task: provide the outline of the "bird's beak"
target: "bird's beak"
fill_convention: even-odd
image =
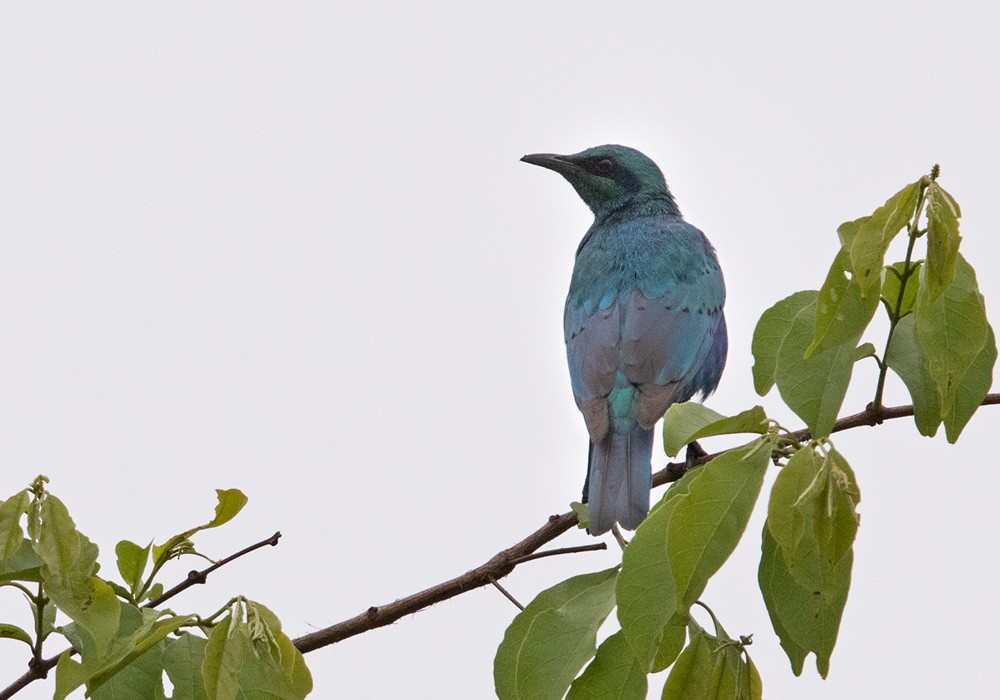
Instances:
[[[567,156],[557,154],[541,153],[536,154],[529,154],[522,157],[521,161],[549,169],[564,175],[579,168],[580,167]]]

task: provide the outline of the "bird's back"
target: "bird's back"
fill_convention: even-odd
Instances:
[[[578,403],[608,397],[619,372],[629,382],[656,392],[655,386],[668,388],[650,409],[662,414],[671,402],[686,400],[699,393],[707,396],[717,386],[722,370],[719,348],[724,362],[725,332],[723,313],[725,287],[715,252],[702,232],[676,215],[655,215],[594,224],[578,251],[564,316],[564,330],[574,390]],[[714,361],[699,371],[714,354]]]

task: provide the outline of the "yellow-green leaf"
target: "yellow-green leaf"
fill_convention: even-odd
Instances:
[[[904,260],[888,266],[884,269],[884,275],[881,298],[891,319],[896,315],[898,305],[899,318],[906,317],[912,310],[918,293],[919,277],[919,270],[924,261],[911,262],[908,266]],[[903,283],[904,276],[907,280],[904,288]]]
[[[885,361],[888,367],[900,377],[909,391],[914,409],[914,420],[920,434],[926,436],[934,436],[941,422],[940,401],[935,382],[927,367],[927,360],[923,355],[916,341],[914,317],[910,315],[901,319],[896,325],[885,355]]]
[[[961,239],[959,232],[959,219],[961,212],[957,202],[935,181],[931,181],[927,188],[927,248],[926,281],[927,293],[931,301],[952,282],[955,272],[955,265]]]
[[[914,217],[923,179],[906,186],[870,215],[841,225],[838,230],[843,250],[849,254],[851,269],[862,297],[866,297],[877,289],[880,281],[886,251],[896,235]]]
[[[754,357],[753,373],[755,389],[760,396],[766,395],[775,384],[779,351],[786,338],[793,320],[802,310],[815,302],[818,292],[810,290],[795,293],[778,302],[762,314],[755,328],[752,341],[752,353]]]
[[[983,347],[970,364],[966,372],[959,380],[952,409],[944,419],[947,439],[951,443],[955,443],[964,427],[979,407],[991,387],[993,370],[998,354],[993,328],[989,328],[987,340]]]
[[[915,339],[922,357],[926,359],[926,367],[936,386],[940,402],[942,418],[946,418],[952,410],[961,381],[985,345],[991,332],[973,269],[959,253],[955,262],[954,279],[934,297],[928,290],[926,265],[922,272],[920,288],[915,308]]]
[[[21,517],[25,514],[30,502],[30,496],[28,490],[22,490],[7,500],[0,503],[0,571],[5,571],[7,560],[17,553],[24,539],[24,532],[20,524]]]
[[[144,548],[128,540],[122,540],[116,545],[117,564],[119,572],[131,591],[135,593],[139,588],[148,559],[151,543]]]
[[[241,599],[233,607],[230,614],[213,628],[206,646],[202,674],[207,696],[211,700],[233,700],[237,698],[280,698],[284,700],[299,700],[312,691],[312,679],[301,654],[281,629],[277,617],[264,606],[253,601]]]
[[[849,342],[856,344],[858,338],[868,326],[878,305],[879,297],[872,293],[862,295],[862,289],[858,279],[851,271],[851,259],[848,252],[842,250],[835,258],[817,298],[816,318],[812,341],[805,352],[807,357],[817,351],[831,348]]]
[[[861,335],[841,344],[804,356],[812,340],[817,305],[809,304],[799,309],[784,330],[784,338],[778,349],[776,361],[776,382],[780,393],[785,402],[806,424],[815,438],[829,435],[842,405],[853,370],[855,350]]]
[[[0,623],[0,639],[10,639],[23,642],[30,647],[34,646],[31,636],[21,628],[12,624]]]
[[[671,457],[677,455],[687,444],[705,437],[728,434],[745,433],[763,434],[767,431],[768,419],[762,407],[757,406],[730,417],[723,416],[699,403],[689,401],[670,405],[664,417],[663,434],[665,452]]]

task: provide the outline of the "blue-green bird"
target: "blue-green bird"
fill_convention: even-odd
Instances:
[[[616,521],[629,530],[639,526],[649,510],[653,427],[671,404],[712,393],[719,383],[727,355],[728,340],[724,315],[725,285],[715,251],[704,234],[684,220],[658,166],[639,151],[619,145],[603,145],[571,155],[539,154],[525,155],[521,160],[555,171],[567,179],[594,214],[594,222],[579,245],[564,314],[564,331],[572,388],[590,436],[589,468],[583,496],[590,509],[589,531],[596,535],[608,532]]]

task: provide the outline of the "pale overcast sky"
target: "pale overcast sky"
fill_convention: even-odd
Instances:
[[[199,539],[205,553],[220,557],[281,529],[281,545],[235,563],[171,604],[176,610],[210,612],[238,592],[271,606],[294,637],[462,573],[527,534],[579,496],[585,470],[586,433],[570,392],[562,339],[562,308],[576,246],[591,217],[559,176],[517,162],[528,151],[572,152],[610,141],[637,147],[660,163],[687,219],[704,230],[718,249],[729,288],[730,363],[710,407],[731,414],[759,402],[790,428],[801,425],[772,395],[760,400],[752,389],[750,338],[759,313],[794,290],[819,287],[836,248],[836,225],[865,214],[940,161],[943,184],[962,205],[963,254],[976,266],[993,321],[1000,306],[997,174],[1000,169],[1000,5],[988,3],[575,2],[3,4],[0,18],[0,499],[45,473],[83,531],[100,545],[107,576],[118,538],[161,541],[211,515],[215,488],[239,487],[251,501],[236,521]],[[770,626],[756,583],[763,499],[739,549],[703,595],[731,634],[751,634],[767,698],[973,698],[995,693],[1000,469],[994,452],[1000,407],[975,416],[957,446],[919,437],[909,419],[837,436],[835,443],[854,466],[864,497],[851,593],[827,681],[819,680],[811,657],[796,680]],[[307,656],[319,698],[490,698],[493,654],[516,610],[495,591],[483,589]],[[504,584],[523,601],[568,576],[608,567],[612,552],[547,559],[520,567]],[[861,410],[873,394],[875,367],[861,364],[844,412]],[[23,646],[0,640],[0,687],[24,670]],[[0,590],[0,620],[24,622],[20,595]],[[38,683],[18,697],[51,698],[51,684]],[[576,530],[557,540],[562,547],[592,541]],[[168,570],[168,583],[198,564],[192,559]],[[901,384],[893,381],[888,403],[907,402]]]

